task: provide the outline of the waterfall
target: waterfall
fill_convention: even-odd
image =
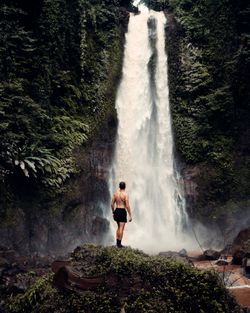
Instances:
[[[173,142],[169,101],[167,58],[165,50],[165,27],[166,19],[163,12],[149,11],[144,5],[139,6],[141,13],[137,15],[131,14],[126,39],[122,79],[117,93],[116,106],[119,121],[115,155],[113,165],[110,171],[110,192],[111,196],[118,187],[119,181],[126,181],[133,218],[132,223],[127,223],[124,236],[124,244],[150,252],[154,252],[183,247],[182,226],[187,219],[181,195],[176,182],[176,176],[174,168],[173,149]],[[113,233],[116,226],[114,221],[112,225]]]

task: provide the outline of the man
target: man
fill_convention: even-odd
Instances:
[[[128,211],[129,218],[129,222],[133,221],[132,220],[131,211],[128,195],[125,190],[126,186],[125,182],[120,182],[119,184],[119,188],[115,193],[113,196],[111,206],[114,220],[117,222],[117,227],[116,236],[117,244],[116,242],[117,247],[121,248],[123,247],[121,243],[126,222],[127,222],[127,213]]]

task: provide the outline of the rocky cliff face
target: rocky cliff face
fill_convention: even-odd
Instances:
[[[109,207],[108,172],[114,149],[116,130],[115,96],[121,73],[123,54],[124,37],[129,19],[129,13],[125,7],[131,6],[129,1],[106,1],[89,3],[84,0],[72,2],[71,6],[64,0],[34,3],[35,15],[31,13],[29,3],[16,1],[4,2],[0,7],[0,23],[4,23],[6,13],[10,15],[6,34],[12,38],[12,30],[10,26],[12,19],[18,21],[14,24],[23,35],[22,28],[29,28],[29,35],[35,38],[32,43],[35,52],[28,50],[44,67],[46,75],[43,80],[39,75],[44,71],[33,71],[34,60],[25,58],[26,63],[22,63],[25,73],[25,80],[19,80],[29,87],[23,90],[25,100],[28,92],[31,99],[35,99],[39,112],[46,115],[56,133],[53,133],[44,123],[37,134],[33,128],[32,141],[30,135],[20,127],[18,131],[15,123],[7,123],[3,125],[13,124],[13,128],[4,133],[2,142],[9,146],[11,137],[15,136],[16,142],[20,149],[12,149],[10,153],[39,144],[48,145],[39,149],[53,154],[52,158],[61,160],[60,167],[67,172],[67,161],[70,160],[72,168],[64,178],[58,177],[54,180],[50,180],[55,173],[52,167],[46,173],[44,163],[42,171],[37,170],[36,163],[32,165],[36,175],[22,171],[22,168],[15,167],[14,156],[7,153],[0,154],[0,159],[12,166],[12,170],[6,171],[0,166],[0,244],[16,250],[22,254],[35,253],[48,254],[64,254],[78,244],[85,242],[102,243],[109,234],[109,222],[106,217]],[[82,142],[80,133],[75,133],[78,119],[88,126],[88,141]],[[19,71],[9,73],[5,60],[2,60],[1,65],[9,76],[19,79]],[[13,96],[7,82],[8,77],[4,77],[6,98]],[[12,44],[15,54],[14,61],[20,59],[19,51],[15,49],[16,41]],[[27,114],[26,104],[24,102],[21,120],[25,119]],[[64,121],[56,131],[55,123],[59,120]],[[35,124],[35,119],[30,119],[25,125]],[[11,101],[7,103],[1,104],[6,109]],[[46,180],[53,185],[43,184]],[[31,80],[30,71],[35,78]],[[7,51],[8,43],[3,47]],[[34,82],[37,88],[31,87]],[[7,154],[10,160],[5,161]],[[22,18],[23,13],[28,20]],[[67,137],[72,138],[67,143]],[[36,162],[40,161],[35,157]]]
[[[248,149],[249,145],[249,126],[244,122],[248,114],[245,110],[245,102],[234,89],[239,87],[235,82],[242,74],[248,82],[250,80],[243,69],[241,74],[235,70],[239,66],[241,58],[237,59],[241,53],[240,43],[247,28],[236,28],[235,23],[242,24],[243,20],[239,16],[239,8],[230,2],[226,14],[222,7],[217,8],[213,3],[208,4],[206,10],[211,13],[216,11],[219,19],[225,17],[222,24],[210,22],[199,18],[195,12],[201,12],[204,8],[202,4],[195,6],[191,5],[186,7],[174,1],[170,1],[171,7],[166,10],[167,19],[166,38],[169,68],[170,98],[178,164],[182,178],[180,182],[186,201],[187,209],[191,218],[198,220],[208,226],[216,226],[227,240],[231,241],[240,229],[246,227],[250,220],[249,209],[249,195],[246,191],[249,187],[248,169],[249,155]],[[216,28],[223,29],[223,35],[213,36]],[[246,82],[242,82],[240,89],[245,90]],[[204,32],[202,36],[199,32],[201,25]],[[225,86],[221,88],[222,78],[223,76]],[[229,67],[229,61],[234,57],[234,61]],[[226,29],[229,24],[231,29]],[[227,46],[230,41],[232,46]],[[224,54],[219,53],[222,49]],[[226,109],[222,108],[227,104]]]
[[[5,221],[1,226],[0,231],[1,244],[12,248],[20,252],[21,254],[38,252],[44,254],[50,253],[55,254],[64,254],[79,244],[88,242],[103,243],[109,233],[109,220],[107,220],[106,215],[110,208],[110,203],[108,185],[108,173],[113,155],[116,132],[116,126],[114,122],[106,121],[99,132],[86,149],[80,148],[77,152],[78,164],[81,168],[81,173],[69,181],[66,187],[66,192],[62,192],[53,200],[37,199],[38,195],[27,195],[29,203],[25,207],[23,206],[24,200],[20,201],[20,207],[13,208],[12,214],[16,216],[9,217],[9,221]]]

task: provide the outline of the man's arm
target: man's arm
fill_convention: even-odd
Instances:
[[[129,198],[127,194],[126,196],[125,205],[129,215],[129,220],[131,223],[132,219],[131,210],[129,202]]]
[[[114,194],[111,202],[111,208],[113,213],[114,213],[115,205],[115,196]]]

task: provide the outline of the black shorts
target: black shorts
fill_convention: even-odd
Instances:
[[[116,208],[114,212],[114,220],[117,222],[122,222],[126,223],[127,221],[127,212],[125,208]]]

